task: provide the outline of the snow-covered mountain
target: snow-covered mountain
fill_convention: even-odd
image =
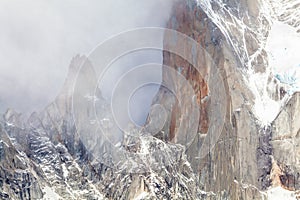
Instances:
[[[163,82],[172,82],[178,90],[177,97],[165,87],[161,87],[153,102],[165,107],[166,121],[162,130],[155,135],[143,134],[139,137],[135,137],[135,129],[129,127],[121,138],[108,138],[113,142],[109,143],[103,136],[88,136],[94,132],[91,128],[96,122],[90,119],[93,114],[89,106],[83,105],[78,107],[75,120],[73,106],[74,85],[81,65],[87,63],[87,69],[81,75],[93,84],[97,82],[94,70],[88,59],[82,55],[74,57],[69,68],[69,72],[62,90],[55,100],[43,110],[32,114],[28,119],[11,109],[4,113],[0,123],[0,199],[250,199],[299,199],[300,177],[299,145],[300,119],[300,62],[297,51],[300,44],[300,0],[240,0],[179,0],[174,2],[172,13],[166,27],[187,35],[200,45],[202,49],[184,48],[184,53],[194,60],[193,65],[178,55],[167,51],[169,47],[181,48],[185,45],[175,36],[166,31],[164,42],[163,63],[176,71],[173,75],[167,68],[163,68]],[[117,131],[100,90],[96,88],[95,96],[88,93],[82,97],[91,102],[96,102],[95,107],[107,135],[115,135]],[[153,123],[149,126],[150,122],[159,122],[161,116],[149,115],[145,130],[156,129],[159,123]],[[194,96],[184,88],[178,74],[182,75],[190,84],[194,90]],[[199,113],[193,110],[195,101],[198,105]],[[189,144],[185,146],[179,141],[191,140]],[[100,153],[105,159],[99,160]]]
[[[75,126],[72,111],[72,92],[77,70],[87,57],[76,56],[72,61],[69,73],[62,91],[55,101],[39,113],[33,113],[28,120],[22,118],[22,115],[10,109],[4,114],[1,123],[1,155],[0,159],[1,185],[1,199],[8,199],[133,199],[151,199],[164,198],[171,199],[179,197],[190,199],[197,195],[207,196],[211,195],[196,190],[196,179],[188,162],[182,146],[174,144],[167,144],[160,140],[153,137],[145,136],[140,139],[138,151],[147,155],[143,160],[137,161],[135,156],[127,157],[124,163],[119,163],[117,167],[108,166],[99,161],[84,146]],[[129,151],[137,151],[130,143],[131,139],[126,138],[127,143],[122,144],[120,148],[125,148]],[[86,75],[93,77],[92,71],[88,71]],[[135,170],[133,163],[138,163]],[[157,162],[164,166],[156,166]]]

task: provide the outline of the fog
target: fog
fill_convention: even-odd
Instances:
[[[113,35],[129,29],[140,27],[164,27],[169,17],[171,6],[173,0],[93,0],[86,1],[82,0],[50,0],[52,1],[38,0],[17,1],[15,0],[2,0],[0,3],[0,74],[0,111],[4,112],[8,107],[24,113],[28,113],[41,109],[51,102],[58,94],[66,76],[69,64],[72,58],[77,54],[84,54],[86,55],[100,43]],[[150,88],[141,93],[137,99],[145,99],[145,95],[153,96],[156,89]],[[152,51],[150,62],[162,62],[161,53],[153,53]],[[138,56],[131,58],[137,60],[136,63],[142,63],[148,59],[146,53],[142,56]],[[145,110],[144,114],[138,113],[133,113],[138,118],[145,115]],[[141,107],[135,110],[146,109]],[[110,77],[106,78],[109,83]]]

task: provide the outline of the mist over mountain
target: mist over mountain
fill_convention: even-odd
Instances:
[[[9,1],[0,2],[1,24],[5,29],[0,35],[4,45],[0,47],[4,63],[0,67],[0,99],[3,112],[0,122],[0,199],[6,199],[203,199],[207,200],[300,199],[300,182],[299,138],[300,126],[300,63],[297,51],[300,44],[300,0],[258,0],[216,0],[136,1],[119,1],[84,2],[78,1],[17,3]],[[10,10],[19,11],[19,14],[10,14]],[[10,23],[5,17],[12,17]],[[5,109],[13,106],[17,109]]]
[[[0,38],[0,58],[1,62],[0,69],[0,111],[5,112],[8,107],[30,114],[31,112],[40,110],[53,101],[59,92],[67,75],[69,63],[72,58],[78,54],[83,54],[87,55],[98,45],[112,36],[121,32],[140,27],[164,27],[170,15],[171,5],[173,1],[169,0],[138,1],[134,0],[125,1],[121,0],[112,1],[108,0],[97,1],[93,0],[83,2],[79,0],[72,1],[68,0],[63,2],[59,1],[41,1],[37,2],[32,0],[24,2],[4,0],[0,2],[0,23],[1,29]],[[158,62],[161,58],[161,54],[153,55],[147,57]],[[132,62],[134,64],[138,62],[148,62],[144,53],[144,57]]]

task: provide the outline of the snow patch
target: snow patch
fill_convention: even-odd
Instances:
[[[263,125],[266,125],[272,122],[277,116],[280,111],[281,106],[280,105],[279,103],[271,99],[267,96],[266,96],[262,98],[256,98],[256,100],[254,106],[255,113],[258,119],[261,121]]]
[[[69,176],[69,172],[65,165],[66,164],[62,164],[63,175],[65,179]]]
[[[275,100],[271,99],[267,90],[268,81],[269,75],[269,70],[268,67],[266,73],[261,73],[249,72],[248,83],[248,85],[251,90],[255,96],[255,101],[252,109],[256,117],[263,126],[270,124],[277,116],[280,111],[281,107],[281,102],[273,101]]]
[[[141,142],[140,140],[141,144],[141,148],[140,153],[143,154],[149,154],[150,153],[149,150],[149,142],[147,138],[145,137],[141,137]]]
[[[15,127],[15,125],[13,123],[7,122],[6,121],[6,125],[9,127]]]
[[[297,199],[293,191],[286,190],[282,188],[279,186],[275,188],[273,188],[267,191],[267,195],[269,200],[295,200]]]
[[[281,82],[287,84],[291,86],[291,88],[288,92],[291,94],[297,91],[300,91],[300,64],[299,66],[300,60],[299,56],[300,38],[300,34],[297,33],[297,29],[289,25],[282,23],[284,22],[275,21],[272,26],[271,31],[270,29],[268,40],[267,38],[266,50],[268,54],[269,60],[269,64],[276,78]]]
[[[44,192],[43,200],[62,200],[63,198],[59,195],[51,188],[47,186],[44,188],[43,189],[43,194]]]
[[[136,200],[141,200],[146,198],[149,194],[148,193],[144,191],[145,192],[143,192],[133,199]]]
[[[297,91],[300,91],[300,67],[299,65],[300,61],[298,53],[298,49],[300,45],[300,35],[296,33],[296,29],[281,22],[274,21],[267,39],[266,46],[265,48],[268,54],[269,68],[268,66],[265,73],[261,73],[249,72],[249,86],[255,96],[255,102],[253,108],[254,113],[262,125],[270,124],[276,118],[280,111],[282,106],[286,103],[290,95]],[[289,94],[278,102],[270,98],[270,94],[267,90],[268,85],[268,81],[270,74],[286,86],[285,88]]]

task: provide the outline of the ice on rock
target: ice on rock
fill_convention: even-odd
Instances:
[[[284,22],[275,21],[272,26],[269,35],[266,46],[267,51],[269,59],[269,64],[272,69],[275,76],[279,81],[290,86],[289,93],[291,94],[297,91],[300,91],[300,67],[299,63],[300,63],[299,53],[300,39],[300,35],[295,28],[289,25],[282,23]]]

